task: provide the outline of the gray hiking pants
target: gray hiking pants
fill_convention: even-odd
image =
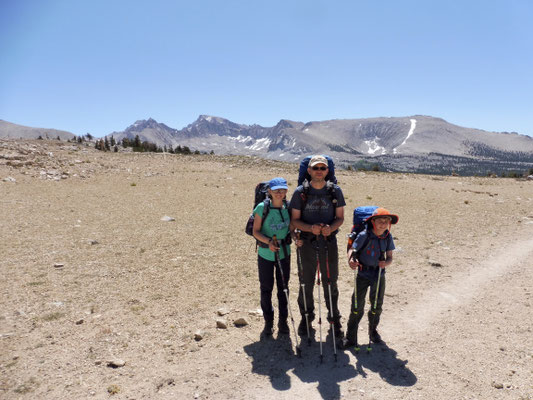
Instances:
[[[329,312],[328,321],[332,315],[333,320],[340,320],[341,316],[338,307],[338,298],[339,294],[337,286],[338,274],[338,250],[336,236],[331,236],[327,242],[322,236],[318,241],[313,237],[303,239],[303,246],[300,248],[303,277],[300,272],[300,283],[305,283],[305,299],[310,322],[315,319],[315,308],[313,292],[315,288],[315,283],[317,276],[317,251],[316,246],[319,245],[318,251],[320,263],[320,278],[323,288],[324,295],[322,301],[326,306]],[[302,319],[305,319],[304,294],[300,287],[298,299],[298,303]],[[329,288],[331,288],[331,304],[330,306]],[[327,251],[329,265],[326,261],[326,245]],[[329,269],[329,280],[328,277],[328,267]]]

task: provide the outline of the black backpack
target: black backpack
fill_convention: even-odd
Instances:
[[[263,221],[268,214],[270,207],[270,200],[268,197],[267,193],[269,186],[269,182],[259,182],[255,188],[255,193],[253,206],[251,215],[249,217],[245,227],[245,233],[253,237],[253,230],[254,216],[253,211],[260,202],[264,202],[264,206],[262,220]]]
[[[249,217],[246,224],[245,229],[245,233],[251,236],[253,236],[254,215],[253,211],[260,202],[264,203],[263,213],[261,223],[264,222],[270,210],[270,198],[268,197],[269,181],[261,182],[256,185],[255,190],[254,202],[252,212]],[[268,245],[264,243],[260,242],[256,240],[256,245],[260,247],[268,247]],[[284,199],[284,206],[289,209],[288,203]],[[290,216],[290,210],[289,213]]]

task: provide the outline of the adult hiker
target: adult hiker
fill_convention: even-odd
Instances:
[[[268,186],[269,210],[263,221],[263,213],[266,202],[261,202],[254,208],[253,236],[259,241],[258,256],[258,268],[261,298],[261,303],[265,324],[262,334],[267,337],[273,334],[274,310],[272,303],[272,295],[275,277],[277,287],[278,309],[279,314],[278,325],[278,333],[283,334],[289,334],[289,327],[287,323],[288,313],[287,297],[284,292],[284,288],[288,286],[288,282],[290,275],[290,215],[286,200],[288,188],[285,178],[278,177],[270,180]],[[280,257],[277,263],[276,256]],[[275,235],[276,240],[272,240]]]
[[[358,350],[357,332],[359,323],[363,317],[366,293],[370,287],[369,299],[370,303],[370,308],[368,312],[369,326],[369,351],[372,343],[381,343],[382,339],[377,330],[381,315],[386,283],[385,274],[386,268],[392,264],[395,245],[390,230],[391,224],[396,224],[399,219],[397,215],[392,214],[384,208],[377,208],[366,221],[366,228],[358,234],[348,252],[348,259],[349,265],[357,274],[351,306],[351,311],[347,326],[347,332],[343,342],[345,348],[354,347]]]
[[[309,161],[307,171],[310,177],[310,181],[305,180],[302,185],[298,186],[291,199],[292,224],[297,229],[301,230],[302,245],[300,249],[301,253],[302,274],[299,279],[305,289],[300,291],[298,299],[299,308],[302,318],[298,328],[298,334],[302,336],[312,329],[312,322],[315,318],[313,292],[318,262],[327,307],[329,311],[328,320],[332,324],[337,337],[343,337],[342,326],[340,320],[341,316],[338,307],[338,290],[337,286],[338,272],[338,251],[336,235],[344,220],[344,211],[345,201],[340,187],[332,182],[325,179],[328,174],[328,160],[323,155],[313,155]]]

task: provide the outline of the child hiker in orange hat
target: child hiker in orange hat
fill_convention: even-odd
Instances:
[[[347,327],[347,332],[343,342],[345,348],[355,347],[358,351],[357,331],[359,323],[363,316],[364,310],[366,293],[370,287],[370,300],[371,306],[368,313],[369,323],[369,341],[368,350],[371,350],[371,343],[381,343],[382,339],[377,330],[381,315],[385,289],[385,273],[386,267],[390,266],[393,260],[393,251],[395,247],[390,230],[391,225],[397,223],[399,219],[397,215],[392,214],[384,208],[377,208],[366,221],[367,227],[358,234],[348,252],[349,266],[357,273],[351,307],[351,311]]]

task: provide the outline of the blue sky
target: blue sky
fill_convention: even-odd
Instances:
[[[533,136],[533,3],[529,0],[459,1],[395,0],[307,1],[201,0],[182,1],[64,0],[0,0],[0,119],[28,126],[62,129],[77,134],[92,133],[95,137],[122,130],[139,119],[153,118],[179,130],[203,114],[220,116],[238,123],[273,126],[281,119],[303,121],[388,116],[433,115],[458,125],[494,131],[514,131]]]

